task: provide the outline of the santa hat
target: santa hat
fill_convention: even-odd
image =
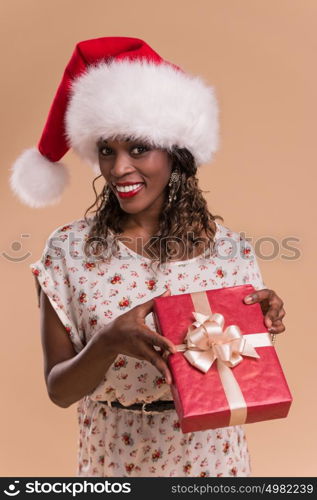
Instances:
[[[189,75],[179,67],[163,59],[147,44],[142,39],[125,37],[106,37],[79,42],[76,46],[54,98],[41,138],[37,146],[23,152],[11,168],[10,187],[22,202],[35,208],[58,203],[65,187],[69,182],[69,171],[59,161],[71,147],[93,167],[94,172],[99,174],[97,141],[101,138],[127,137],[146,140],[152,144],[169,150],[175,145],[181,148],[186,148],[192,153],[197,165],[210,161],[218,146],[218,108],[213,88],[206,85],[200,77]]]

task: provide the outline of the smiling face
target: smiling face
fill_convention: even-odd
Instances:
[[[172,161],[165,150],[150,146],[147,142],[140,140],[127,140],[123,141],[113,140],[105,140],[101,139],[98,143],[99,159],[100,170],[110,188],[115,194],[122,210],[130,214],[146,214],[150,217],[158,217],[163,207],[165,198],[164,190],[169,181],[172,167]]]

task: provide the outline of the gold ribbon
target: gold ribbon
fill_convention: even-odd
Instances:
[[[231,412],[229,426],[242,424],[246,422],[247,414],[247,405],[238,383],[231,369],[243,361],[243,355],[255,358],[260,358],[254,347],[273,346],[269,333],[265,332],[242,335],[240,328],[236,325],[230,325],[224,330],[225,319],[221,313],[212,313],[206,292],[197,292],[190,295],[195,309],[193,313],[195,320],[188,328],[184,343],[176,346],[177,351],[184,352],[184,357],[194,366],[205,373],[209,370],[213,363],[217,359],[217,368]]]

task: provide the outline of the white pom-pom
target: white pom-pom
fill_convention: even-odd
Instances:
[[[58,203],[65,188],[69,183],[69,172],[63,164],[50,161],[42,155],[36,147],[34,147],[23,152],[11,167],[11,173],[9,181],[11,189],[23,203],[33,208],[38,208]]]

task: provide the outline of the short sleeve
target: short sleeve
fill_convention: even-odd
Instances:
[[[243,284],[252,284],[257,291],[266,287],[266,285],[264,284],[260,268],[257,259],[253,245],[250,242],[243,238],[240,238],[240,267],[239,265],[240,272],[240,279]]]
[[[70,267],[68,261],[68,241],[64,239],[64,235],[58,228],[51,234],[47,240],[44,250],[40,259],[30,264],[29,266],[34,276],[39,300],[40,287],[44,291],[62,323],[73,344],[75,350],[78,352],[82,350],[84,346],[84,342],[83,333],[79,327],[78,322],[78,316],[73,291],[70,274]]]

